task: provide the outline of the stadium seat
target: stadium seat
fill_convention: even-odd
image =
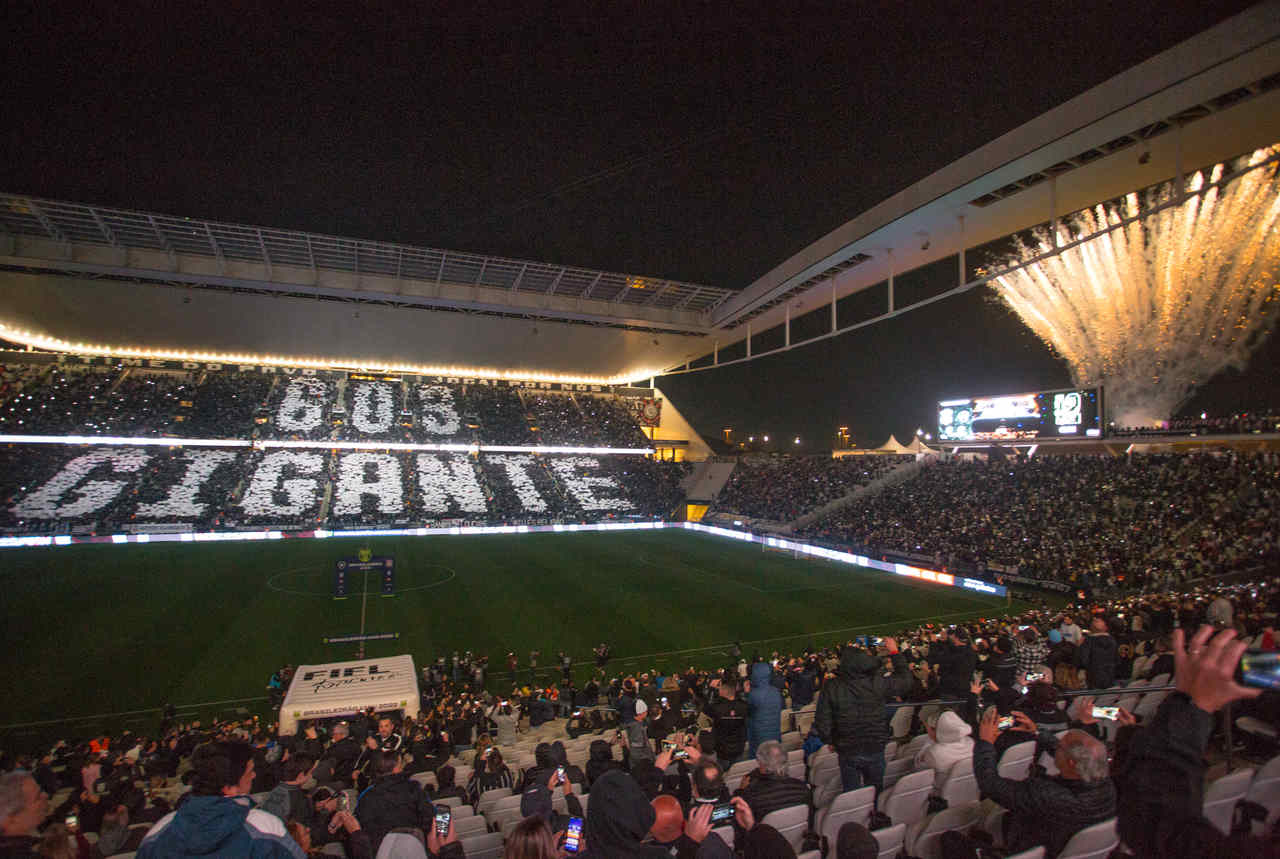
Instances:
[[[918,753],[930,742],[929,735],[925,733],[912,738],[908,743],[898,745],[896,752],[896,759],[902,759],[913,760]]]
[[[806,775],[806,765],[802,759],[798,761],[789,761],[787,765],[787,773],[788,777],[804,780]]]
[[[1202,807],[1204,817],[1225,835],[1229,835],[1236,804],[1245,797],[1254,779],[1255,772],[1253,768],[1245,768],[1226,775],[1210,783],[1206,788]]]
[[[473,817],[454,817],[452,822],[456,833],[461,839],[475,833],[487,831],[487,824],[484,818],[472,816]]]
[[[802,751],[803,737],[799,732],[791,731],[782,734],[780,742],[784,750],[788,752],[798,751]]]
[[[507,799],[506,807],[510,807],[512,798],[518,807],[520,798],[518,795],[513,796],[509,787],[496,787],[483,792],[479,797],[475,807],[478,813],[483,814],[487,811],[499,807],[500,802]]]
[[[973,762],[970,758],[958,761],[952,765],[939,790],[939,795],[952,807],[978,801],[979,793],[973,769]]]
[[[902,822],[891,826],[871,831],[879,846],[878,859],[896,859],[902,851],[907,827]]]
[[[886,742],[884,754],[887,761],[895,758],[898,745],[896,741],[891,740]]]
[[[791,845],[794,850],[799,851],[808,827],[808,816],[809,810],[807,805],[798,805],[776,810],[766,815],[760,822],[774,827]]]
[[[810,730],[816,717],[816,713],[811,710],[803,710],[795,713],[795,728],[802,736],[806,736]]]
[[[1056,859],[1106,859],[1119,844],[1119,839],[1116,828],[1117,822],[1115,817],[1088,827],[1076,833],[1067,843]]]
[[[728,777],[739,776],[752,771],[758,768],[758,762],[753,758],[732,764],[725,774]]]
[[[780,711],[780,731],[785,734],[793,732],[793,712],[790,708],[785,708]]]
[[[838,755],[830,754],[818,758],[809,777],[809,783],[814,787],[813,800],[815,808],[825,808],[844,790],[840,773]]]
[[[470,859],[501,859],[503,851],[503,836],[497,832],[479,834],[471,837],[460,839],[465,855]]]
[[[788,763],[799,761],[804,762],[804,750],[801,748],[792,749],[787,751],[787,759]]]
[[[1034,739],[1007,748],[1001,756],[998,766],[998,773],[1000,777],[1016,780],[1025,780],[1029,775],[1034,758],[1037,743]]]
[[[474,817],[474,811],[470,805],[464,803],[462,804],[451,808],[451,814],[454,819]]]
[[[865,787],[839,794],[828,808],[820,809],[815,816],[815,830],[834,847],[840,827],[846,823],[855,822],[866,826],[875,807],[874,786]]]
[[[895,711],[889,723],[891,738],[898,739],[906,737],[909,733],[915,711],[915,707],[911,706],[902,706]]]
[[[448,797],[444,797],[435,801],[436,804],[442,804],[454,808],[458,807],[464,804],[462,798],[455,796]]]
[[[931,767],[926,769],[906,774],[891,788],[882,793],[877,802],[878,809],[887,815],[893,823],[913,824],[924,817],[928,797],[933,789],[935,772]]]
[[[1260,805],[1268,811],[1265,823],[1261,828],[1255,824],[1255,835],[1271,831],[1276,821],[1280,816],[1280,754],[1270,760],[1259,770],[1250,786],[1245,798]]]
[[[1046,850],[1042,847],[1035,847],[1028,850],[1007,857],[1007,859],[1044,859]]]
[[[796,859],[822,859],[822,853],[818,850],[810,850],[798,855]]]
[[[884,787],[887,789],[897,783],[901,777],[913,772],[914,762],[911,758],[900,758],[887,762],[884,780]]]
[[[968,831],[979,821],[979,803],[974,801],[955,805],[935,814],[930,815],[909,827],[905,837],[906,852],[920,859],[941,859],[941,838],[944,833],[950,831]]]
[[[521,810],[518,806],[513,808],[506,808],[489,812],[483,816],[491,829],[500,832],[508,829],[523,818]]]

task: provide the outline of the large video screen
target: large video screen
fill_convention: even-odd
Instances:
[[[942,441],[1023,440],[1068,437],[1101,437],[1101,409],[1098,389],[1069,389],[1008,395],[949,400],[938,403],[938,439]]]

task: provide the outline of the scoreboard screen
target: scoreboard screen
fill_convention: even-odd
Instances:
[[[1068,389],[1061,390],[947,400],[938,403],[938,440],[943,441],[1024,440],[1069,437],[1083,437],[1096,438],[1101,436],[1100,389]]]

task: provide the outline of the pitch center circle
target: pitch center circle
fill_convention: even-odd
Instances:
[[[332,567],[307,566],[283,571],[269,577],[266,584],[270,590],[293,595],[328,598],[332,596],[331,587]],[[398,594],[413,592],[438,587],[454,580],[457,576],[456,569],[442,564],[426,563],[401,567],[396,570],[397,585],[394,592]],[[443,574],[433,580],[418,584],[411,584],[420,574],[430,570],[439,571]],[[372,576],[379,589],[372,589],[367,592],[376,595],[380,594],[380,576]],[[348,596],[360,596],[360,591],[350,590]],[[361,580],[363,576],[354,578],[352,583]],[[313,583],[309,589],[303,590],[309,583]]]

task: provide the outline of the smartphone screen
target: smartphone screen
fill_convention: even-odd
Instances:
[[[687,750],[681,749],[674,749],[671,757],[675,760],[680,760],[688,758],[688,754]]]
[[[443,837],[447,837],[450,825],[451,813],[447,807],[443,807],[442,810],[437,811],[435,815],[435,830],[438,836]]]
[[[1092,717],[1096,719],[1116,720],[1118,717],[1119,707],[1106,707],[1094,706],[1092,709]]]
[[[565,780],[565,768],[562,766],[557,768],[556,772],[557,778],[557,783],[563,783]]]
[[[569,821],[566,832],[566,837],[564,847],[565,851],[571,853],[577,853],[580,848],[583,822],[582,818],[572,817]]]
[[[733,819],[735,811],[731,803],[715,804],[712,812],[711,821],[713,824]]]
[[[78,815],[68,815],[65,819],[65,825],[69,827],[74,827],[78,825]]]
[[[1001,730],[1006,730],[1012,727],[1014,723],[1013,716],[1006,716],[1000,718],[997,723],[998,729]]]
[[[1255,687],[1271,689],[1280,689],[1280,652],[1254,651],[1248,651],[1243,656],[1241,662],[1242,681],[1247,685]]]

